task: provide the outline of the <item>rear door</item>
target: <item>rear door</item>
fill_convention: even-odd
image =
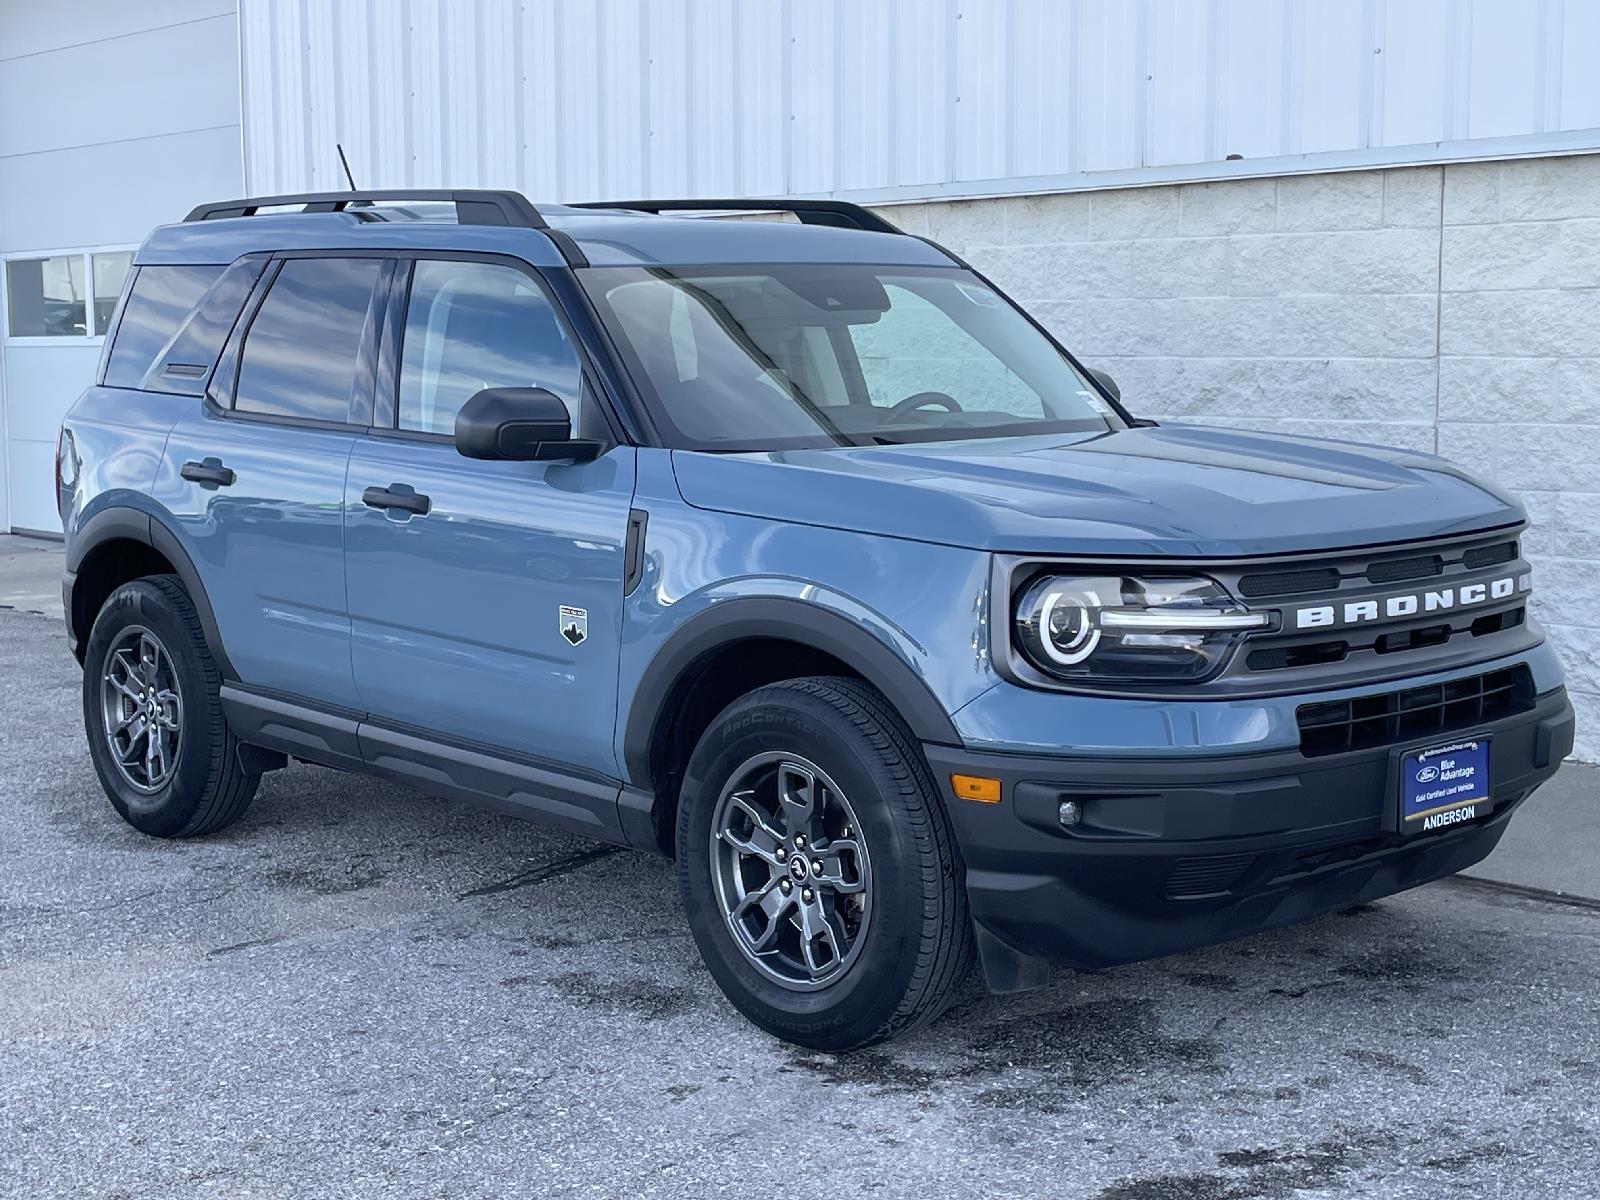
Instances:
[[[453,446],[454,419],[461,405],[481,388],[544,386],[568,403],[575,437],[614,438],[586,384],[580,351],[541,278],[519,261],[440,257],[399,263],[385,338],[374,426],[353,449],[345,490],[345,557],[355,679],[365,709],[384,724],[429,732],[453,743],[496,748],[539,760],[615,775],[614,728],[625,543],[635,470],[633,449],[618,445],[589,463],[492,462],[465,458]],[[415,498],[407,507],[373,507],[371,490]]]
[[[210,598],[227,653],[244,684],[339,708],[359,707],[350,664],[349,617],[345,597],[342,510],[346,469],[357,434],[370,420],[377,333],[393,261],[379,257],[285,256],[269,263],[222,356],[203,403],[196,402],[170,433],[155,496],[170,510]]]

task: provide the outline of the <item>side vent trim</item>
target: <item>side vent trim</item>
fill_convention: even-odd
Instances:
[[[644,545],[648,521],[648,511],[630,508],[627,525],[624,560],[623,595],[631,595],[643,577],[644,569]]]

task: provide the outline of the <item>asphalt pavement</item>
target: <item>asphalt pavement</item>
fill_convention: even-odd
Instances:
[[[1571,766],[1512,825],[1534,843],[1514,856],[1528,870],[1542,856],[1557,867],[1556,886],[1491,878],[1444,882],[1352,912],[1210,950],[1090,975],[1064,974],[1046,991],[992,999],[973,986],[935,1027],[889,1046],[839,1058],[788,1048],[748,1026],[715,991],[683,927],[671,867],[374,781],[302,765],[268,776],[248,816],[218,837],[180,844],[143,838],[117,820],[95,782],[82,741],[78,677],[56,620],[14,608],[0,623],[0,1196],[475,1197],[1025,1196],[1149,1200],[1249,1200],[1256,1197],[1594,1197],[1600,1177],[1600,866],[1574,835],[1600,804],[1598,772]]]
[[[62,613],[61,579],[62,573],[62,543],[41,538],[0,534],[0,611],[16,611],[37,615],[60,617]]]

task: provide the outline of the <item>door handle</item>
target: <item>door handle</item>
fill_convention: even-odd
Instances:
[[[212,457],[200,462],[191,461],[183,464],[179,473],[184,480],[221,487],[231,486],[236,480],[235,472],[221,464],[219,460]]]
[[[362,495],[363,504],[370,507],[382,509],[396,509],[418,515],[425,515],[431,510],[431,501],[429,497],[409,490],[403,491],[394,490],[402,485],[392,485],[388,488],[372,486],[365,489]]]

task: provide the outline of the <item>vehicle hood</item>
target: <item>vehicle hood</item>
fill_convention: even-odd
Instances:
[[[1438,457],[1413,451],[1319,439],[1171,424],[1088,436],[1070,434],[891,446],[725,454],[673,451],[675,476],[686,503],[712,510],[1002,552],[1097,555],[1227,557],[1353,547],[1434,537],[1507,525],[1525,519],[1518,502]]]

